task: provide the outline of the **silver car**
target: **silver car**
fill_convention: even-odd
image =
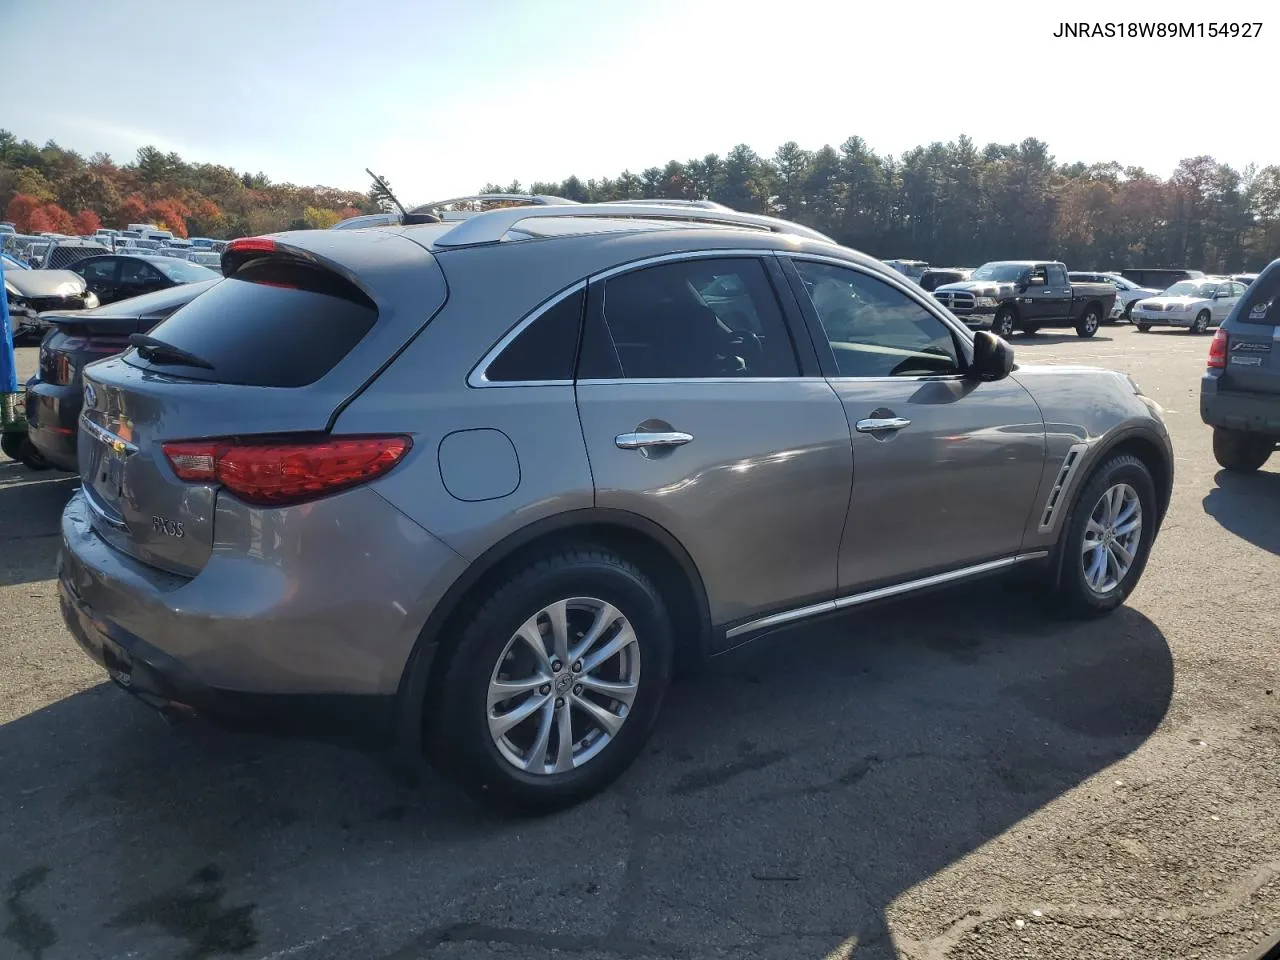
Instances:
[[[1015,366],[1011,347],[988,332],[973,333],[900,273],[796,224],[722,209],[638,204],[558,205],[497,209],[452,222],[286,233],[231,242],[224,278],[118,355],[86,367],[78,452],[82,484],[63,514],[59,574],[63,613],[72,633],[121,687],[165,711],[377,744],[410,763],[426,755],[481,795],[526,809],[558,808],[598,792],[632,763],[654,726],[670,674],[790,625],[986,576],[1030,573],[1073,614],[1113,611],[1137,585],[1170,498],[1174,459],[1159,409],[1125,374],[1077,367]]]

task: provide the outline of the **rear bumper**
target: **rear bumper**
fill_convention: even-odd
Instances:
[[[405,666],[436,595],[424,582],[452,578],[466,565],[454,553],[413,525],[376,494],[366,488],[305,505],[319,523],[309,529],[310,551],[302,553],[288,532],[289,522],[306,527],[306,517],[287,517],[267,540],[278,539],[285,555],[264,556],[219,549],[194,579],[167,573],[140,562],[109,545],[94,531],[83,491],[72,496],[63,514],[58,571],[60,603],[65,624],[89,656],[104,666],[117,685],[166,713],[203,717],[220,725],[372,747],[389,745],[394,740],[397,699]],[[378,562],[350,562],[370,545],[349,545],[342,552],[325,543],[324,531],[334,526],[323,505],[341,513],[352,529],[370,531],[390,568]],[[397,569],[413,574],[414,596],[408,595],[410,579],[397,579]]]
[[[259,694],[216,688],[200,681],[185,665],[135,635],[98,617],[76,592],[73,584],[60,572],[58,591],[63,620],[83,651],[105,668],[111,680],[120,688],[168,717],[179,719],[198,718],[232,729],[304,737],[374,749],[388,742],[394,718],[394,697],[373,695],[283,695]]]
[[[1202,376],[1200,405],[1202,421],[1209,426],[1260,433],[1280,437],[1280,395],[1222,390],[1218,376],[1208,375]]]
[[[29,439],[43,457],[59,469],[74,472],[78,471],[77,454],[77,423],[82,401],[80,384],[60,386],[33,379],[26,385],[26,411]]]

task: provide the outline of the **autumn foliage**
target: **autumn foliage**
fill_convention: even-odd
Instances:
[[[165,154],[151,146],[140,148],[132,163],[120,165],[103,153],[86,158],[50,142],[41,147],[0,129],[0,209],[20,233],[56,232],[79,235],[91,234],[102,226],[123,229],[130,223],[152,223],[180,237],[201,236],[221,238],[330,225],[343,218],[377,210],[376,204],[361,192],[273,183],[264,173],[239,172],[221,165],[187,162],[174,153]]]

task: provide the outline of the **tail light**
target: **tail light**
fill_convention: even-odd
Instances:
[[[1225,329],[1219,326],[1211,342],[1207,363],[1207,369],[1225,369],[1229,350],[1229,335]]]
[[[285,506],[311,500],[373,480],[391,470],[407,453],[413,443],[408,436],[325,437],[311,441],[271,438],[224,439],[165,443],[162,448],[176,475],[183,480],[219,484],[246,502],[266,506]]]
[[[53,345],[42,345],[39,358],[41,380],[54,385],[68,385],[73,382],[77,369],[75,353],[88,354],[85,362],[120,353],[129,347],[128,339],[112,337],[63,336],[55,339]]]

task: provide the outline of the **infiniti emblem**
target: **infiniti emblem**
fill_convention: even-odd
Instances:
[[[87,408],[92,408],[96,402],[96,391],[92,383],[86,382],[84,389],[84,403]]]

